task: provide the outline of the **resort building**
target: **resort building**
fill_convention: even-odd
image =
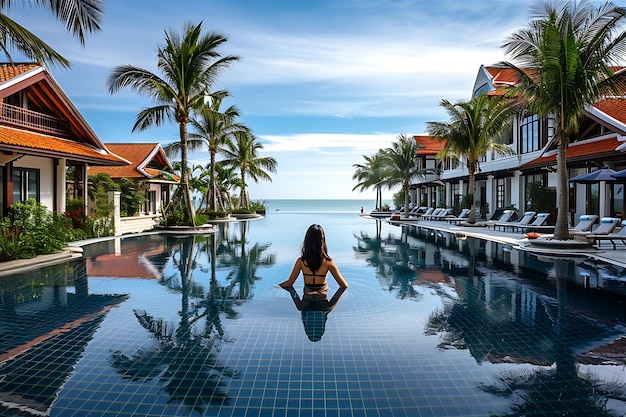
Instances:
[[[35,63],[21,64],[0,64],[0,216],[5,216],[10,204],[32,198],[56,213],[64,213],[66,204],[66,171],[72,171],[72,195],[87,201],[87,167],[95,165],[117,166],[128,165],[127,161],[108,150],[78,111],[48,71],[40,65]]]
[[[109,143],[105,146],[113,153],[131,162],[127,166],[90,166],[87,174],[92,175],[104,173],[110,176],[116,183],[125,178],[135,181],[145,196],[145,203],[137,215],[160,215],[165,205],[169,203],[173,185],[177,184],[179,179],[175,174],[172,166],[160,144],[156,143]]]
[[[476,193],[477,205],[486,218],[501,208],[511,207],[520,211],[531,210],[555,213],[557,204],[556,145],[553,140],[555,120],[520,111],[515,115],[510,132],[501,139],[513,150],[513,155],[503,156],[494,154],[488,155],[480,162],[479,171],[476,175]],[[606,167],[616,171],[626,169],[626,97],[607,97],[587,109],[579,138],[571,142],[567,150],[568,177],[572,178]],[[413,200],[417,205],[427,200],[429,206],[443,206],[452,207],[459,204],[463,196],[468,194],[468,171],[462,163],[455,166],[448,161],[436,161],[437,147],[442,145],[429,137],[415,136],[419,148],[418,157],[434,166],[442,168],[438,178],[428,178],[413,185],[414,191]],[[626,185],[622,183],[603,181],[589,184],[569,183],[571,223],[582,214],[595,214],[601,216],[622,217],[624,212],[624,196]],[[504,87],[514,84],[515,78],[511,70],[494,66],[480,66],[472,92],[474,96],[482,93],[499,95]]]

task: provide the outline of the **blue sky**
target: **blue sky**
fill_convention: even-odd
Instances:
[[[177,125],[170,124],[140,133],[131,133],[137,111],[153,103],[129,90],[110,96],[105,85],[114,66],[129,64],[156,71],[156,47],[164,41],[164,29],[180,31],[185,22],[203,22],[204,30],[221,32],[228,39],[219,52],[242,57],[219,80],[217,88],[230,90],[233,96],[225,105],[236,104],[242,113],[241,120],[249,126],[265,147],[264,154],[278,159],[278,171],[271,182],[251,183],[249,190],[251,199],[301,198],[374,198],[374,191],[352,193],[354,164],[381,148],[388,147],[399,134],[424,134],[427,121],[444,121],[447,117],[438,104],[443,98],[453,101],[469,97],[480,64],[490,65],[505,59],[501,45],[506,36],[527,23],[532,0],[441,0],[437,1],[405,0],[250,1],[238,0],[105,0],[104,30],[88,37],[84,49],[47,11],[13,6],[8,15],[41,37],[72,62],[71,70],[52,68],[52,74],[103,142],[159,142],[164,146],[178,139]],[[193,155],[193,163],[207,163],[207,153]],[[395,189],[384,193],[384,198],[391,198]]]

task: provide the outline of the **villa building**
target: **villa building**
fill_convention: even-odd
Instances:
[[[514,117],[511,131],[501,139],[513,149],[513,155],[503,156],[493,154],[487,155],[480,163],[476,179],[476,191],[477,207],[481,207],[486,216],[500,208],[512,207],[516,209],[555,212],[558,183],[556,173],[556,145],[552,139],[554,134],[554,120],[519,111]],[[618,171],[626,168],[626,97],[611,97],[599,101],[587,109],[579,138],[571,142],[567,150],[567,165],[569,178],[592,172],[602,167],[607,167]],[[437,148],[427,142],[439,143],[428,137],[415,136],[416,143],[421,147],[417,156],[442,169],[438,178],[428,178],[412,186],[415,191],[412,199],[418,204],[427,200],[429,206],[452,206],[468,193],[468,172],[462,163],[457,166],[451,165],[449,161],[436,161]],[[620,217],[624,214],[624,196],[626,184],[617,182],[602,182],[591,184],[569,183],[570,213],[572,222],[581,214]],[[501,93],[502,88],[513,84],[515,80],[513,72],[505,68],[480,66],[472,92],[474,96],[483,93],[496,95]]]
[[[129,162],[108,150],[71,102],[49,72],[39,64],[0,64],[0,216],[4,216],[12,203],[33,198],[54,212],[61,213],[65,211],[66,195],[66,171],[72,169],[74,196],[87,201],[87,167],[100,165],[113,166],[126,166]]]
[[[134,180],[141,188],[146,198],[143,208],[139,211],[139,215],[160,215],[164,206],[169,202],[173,185],[177,184],[179,179],[175,174],[172,166],[160,144],[156,143],[107,143],[106,147],[115,154],[129,161],[130,165],[120,166],[90,166],[87,174],[92,175],[103,173],[108,174],[115,182],[119,182],[123,178]]]

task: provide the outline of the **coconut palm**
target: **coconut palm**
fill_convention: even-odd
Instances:
[[[228,166],[236,167],[239,171],[241,181],[239,201],[239,207],[248,208],[249,204],[249,200],[246,188],[247,188],[246,177],[250,177],[256,184],[260,180],[272,181],[271,177],[268,172],[276,173],[277,161],[272,157],[262,157],[258,156],[259,151],[263,149],[263,145],[259,142],[253,134],[249,132],[239,132],[235,134],[235,140],[227,145],[227,147],[222,152],[225,157],[223,163]]]
[[[58,53],[50,46],[18,23],[8,17],[7,12],[17,3],[9,0],[0,0],[0,47],[8,60],[12,61],[9,50],[13,49],[38,62],[48,64],[69,68],[70,62]],[[26,5],[43,7],[49,9],[55,16],[59,20],[66,25],[67,30],[72,32],[75,37],[84,45],[86,34],[101,30],[100,23],[102,18],[103,0],[65,0],[53,1],[31,0],[19,2]]]
[[[214,94],[210,104],[199,111],[198,117],[190,120],[196,132],[190,133],[188,144],[190,150],[197,150],[206,147],[210,154],[209,177],[209,185],[207,189],[207,198],[205,200],[211,210],[216,210],[219,193],[216,178],[216,157],[217,153],[233,140],[235,132],[247,132],[250,130],[244,124],[236,121],[240,114],[238,109],[234,106],[230,106],[222,112],[220,108],[223,98],[229,95],[228,92],[221,92],[218,94]],[[221,209],[224,210],[223,203]]]
[[[383,183],[392,188],[400,186],[402,188],[405,197],[404,208],[405,217],[408,217],[409,193],[409,187],[412,181],[423,177],[432,171],[419,168],[418,159],[416,154],[418,147],[414,139],[410,138],[403,134],[397,135],[397,141],[393,142],[391,147],[385,149],[381,152],[387,166],[386,177]]]
[[[526,28],[518,30],[506,39],[503,46],[512,61],[501,63],[516,72],[521,95],[526,98],[529,110],[543,117],[553,116],[555,120],[555,133],[552,140],[557,144],[558,211],[554,235],[555,239],[567,239],[569,235],[568,226],[569,200],[566,158],[566,150],[569,143],[578,137],[583,116],[586,108],[606,95],[622,95],[625,87],[624,74],[614,72],[612,66],[620,63],[626,49],[626,34],[622,29],[626,16],[626,10],[609,2],[598,5],[591,2],[567,2],[549,3],[533,9],[533,19]]]
[[[444,149],[437,156],[465,162],[469,176],[468,193],[471,197],[471,205],[468,223],[475,223],[476,200],[475,195],[475,176],[478,171],[480,160],[489,152],[506,155],[514,153],[512,149],[504,144],[495,141],[509,127],[512,119],[512,106],[507,96],[490,97],[486,95],[479,95],[468,101],[461,101],[454,104],[444,99],[439,103],[446,111],[451,119],[447,122],[427,122],[427,129],[430,135],[437,140],[445,141]]]
[[[363,155],[365,162],[361,164],[353,164],[355,171],[352,178],[358,181],[358,183],[353,189],[353,191],[357,189],[363,191],[373,187],[376,189],[376,202],[375,206],[378,211],[382,208],[382,187],[383,181],[387,176],[388,167],[383,152],[380,151],[369,156]]]
[[[142,131],[153,126],[160,126],[167,120],[174,120],[179,126],[179,145],[182,166],[179,190],[190,221],[194,224],[188,180],[189,176],[188,165],[188,124],[192,118],[193,111],[203,107],[219,74],[239,58],[235,56],[221,56],[216,49],[228,40],[222,34],[212,32],[202,35],[202,22],[194,26],[189,23],[184,25],[182,35],[172,30],[165,33],[165,44],[158,47],[157,66],[163,77],[144,69],[129,65],[118,66],[113,71],[108,81],[110,93],[115,93],[126,87],[130,88],[153,99],[158,105],[142,109],[137,116],[132,131]]]

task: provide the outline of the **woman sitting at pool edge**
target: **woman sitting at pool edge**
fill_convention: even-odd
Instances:
[[[284,288],[292,287],[302,270],[304,280],[305,290],[310,290],[322,293],[327,290],[326,276],[329,271],[341,288],[347,288],[348,284],[342,276],[338,268],[335,263],[329,255],[325,239],[325,234],[323,228],[317,224],[312,224],[307,231],[301,249],[301,256],[296,261],[292,271],[288,279],[278,285]]]

